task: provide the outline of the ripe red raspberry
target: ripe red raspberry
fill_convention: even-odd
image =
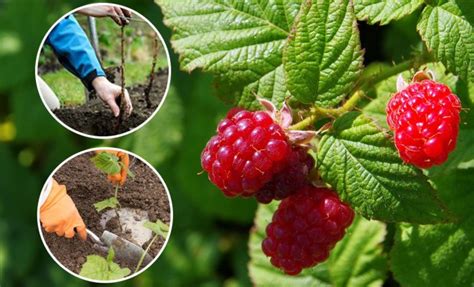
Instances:
[[[273,176],[272,180],[259,190],[255,195],[256,199],[261,203],[269,203],[274,199],[281,200],[293,194],[307,184],[309,173],[314,166],[315,162],[312,156],[308,152],[307,148],[298,147],[294,147],[288,157],[287,163],[282,171]]]
[[[283,128],[275,122],[267,112],[262,111],[252,112],[244,110],[237,111],[233,108],[224,120],[220,122],[217,129],[217,135],[211,138],[201,155],[201,163],[204,170],[208,172],[210,180],[228,196],[250,196],[271,180],[274,175],[283,169],[291,150],[291,146],[288,142]]]
[[[272,103],[263,99],[258,99],[266,111],[251,112],[238,108],[234,108],[229,111],[225,119],[220,122],[217,128],[217,135],[211,138],[201,154],[201,164],[204,170],[208,173],[209,179],[212,182],[228,196],[252,196],[281,172],[285,169],[292,171],[288,164],[294,165],[300,156],[300,152],[295,153],[293,149],[305,148],[305,155],[310,141],[315,135],[315,131],[293,131],[288,129],[292,121],[291,111],[286,104],[278,111]],[[307,171],[300,167],[292,167],[298,169],[307,174]]]
[[[410,163],[421,168],[428,168],[434,165],[439,165],[446,161],[449,153],[455,148],[459,129],[461,104],[458,98],[446,85],[432,81],[432,80],[425,79],[420,82],[415,82],[405,87],[406,84],[397,84],[405,88],[393,95],[386,107],[388,125],[395,135],[395,144],[399,152],[400,156],[405,162]],[[400,77],[399,82],[404,80]]]
[[[262,243],[262,251],[271,258],[271,263],[290,275],[296,275],[304,268],[308,268],[326,260],[330,251],[338,241],[342,239],[345,233],[345,229],[351,224],[354,217],[354,212],[349,206],[341,202],[334,192],[325,188],[317,188],[306,184],[298,193],[283,200],[274,214],[271,222],[266,229],[267,236]]]

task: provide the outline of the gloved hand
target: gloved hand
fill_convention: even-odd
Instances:
[[[125,182],[127,178],[129,166],[129,155],[126,153],[120,151],[112,150],[97,150],[96,153],[106,152],[114,155],[118,157],[121,164],[121,170],[118,174],[108,175],[108,180],[114,185],[118,184],[123,185]]]
[[[75,236],[75,230],[83,241],[87,239],[86,227],[74,203],[66,191],[66,187],[64,185],[60,185],[53,179],[51,191],[40,209],[40,220],[45,231],[50,233],[54,232],[59,236],[63,236],[67,238],[71,238]]]
[[[120,7],[116,5],[97,5],[89,7],[83,8],[76,12],[89,16],[96,17],[105,17],[107,16],[111,18],[119,25],[127,25],[129,22],[128,18],[132,17],[131,11]]]
[[[92,81],[92,85],[96,91],[98,96],[107,104],[108,104],[112,111],[115,117],[118,117],[120,113],[120,107],[117,105],[116,100],[117,97],[120,97],[121,93],[121,87],[112,83],[105,77],[99,76]],[[133,109],[131,101],[128,92],[125,88],[124,94],[125,98],[125,112],[128,118],[131,113]]]

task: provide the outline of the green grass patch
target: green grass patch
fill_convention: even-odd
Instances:
[[[55,93],[59,100],[62,106],[73,106],[82,104],[85,100],[85,89],[81,81],[65,69],[43,75],[42,78],[50,87]]]

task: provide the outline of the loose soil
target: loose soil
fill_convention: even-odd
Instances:
[[[91,152],[76,157],[70,160],[59,169],[53,176],[58,183],[66,186],[67,192],[74,202],[88,229],[100,236],[104,230],[100,223],[101,213],[97,212],[92,204],[114,196],[114,188],[108,181],[105,174],[95,168],[90,159],[95,154]],[[119,192],[119,200],[122,207],[141,209],[147,212],[151,222],[159,219],[169,225],[170,221],[170,203],[163,185],[158,177],[146,164],[131,156],[131,170],[136,177],[129,178]],[[107,253],[96,250],[90,240],[82,241],[76,237],[69,239],[58,236],[54,233],[47,233],[42,229],[44,238],[50,250],[59,262],[64,266],[75,273],[79,274],[82,266],[85,262],[88,255],[100,255],[105,257]],[[112,220],[106,225],[106,229],[125,239],[132,241],[130,234],[121,232],[117,221]],[[160,236],[152,246],[149,253],[152,257],[156,257],[164,244],[164,239]],[[133,273],[136,266],[130,262],[115,259],[122,268],[128,267]],[[148,246],[149,241],[142,245],[143,250]]]
[[[75,130],[86,134],[100,136],[107,136],[119,134],[126,132],[140,125],[152,115],[163,99],[169,77],[168,68],[158,70],[155,74],[152,88],[150,92],[150,98],[152,106],[148,109],[145,99],[144,92],[148,84],[148,80],[144,83],[130,87],[126,87],[130,95],[133,107],[132,114],[117,127],[117,118],[114,117],[109,107],[99,99],[92,94],[90,100],[82,106],[74,107],[65,107],[54,111],[54,114],[65,124]],[[120,85],[120,77],[117,77],[112,71],[115,69],[108,69],[107,77],[113,82]]]

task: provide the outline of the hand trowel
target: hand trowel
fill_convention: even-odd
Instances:
[[[89,239],[94,243],[94,247],[102,251],[106,252],[111,246],[114,249],[116,258],[128,261],[136,265],[142,256],[145,252],[141,247],[108,231],[103,231],[101,238],[88,229],[86,230]],[[147,252],[144,258],[142,267],[148,265],[153,259]]]

